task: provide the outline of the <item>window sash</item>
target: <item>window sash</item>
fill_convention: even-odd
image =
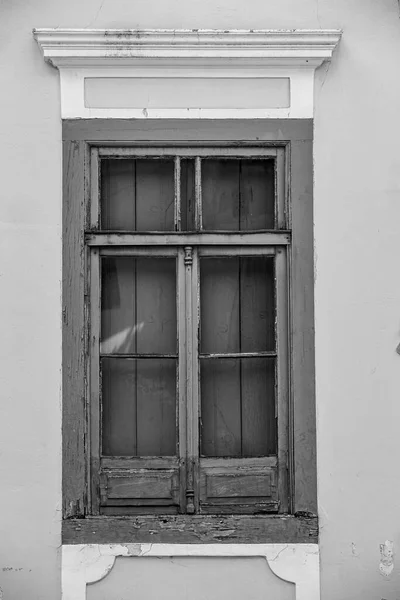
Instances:
[[[203,230],[202,221],[202,159],[212,158],[229,159],[238,159],[245,158],[255,160],[275,159],[275,220],[274,231],[288,228],[290,215],[288,213],[285,190],[285,181],[287,173],[287,161],[285,157],[285,150],[283,146],[271,147],[258,146],[237,148],[227,147],[223,148],[210,146],[201,148],[191,147],[128,147],[119,147],[107,148],[93,146],[90,152],[90,168],[91,174],[89,219],[88,226],[90,231],[99,231],[101,222],[100,213],[100,190],[101,160],[108,158],[132,159],[137,158],[174,158],[174,227],[176,232],[181,231],[181,187],[180,183],[181,163],[181,158],[193,158],[195,162],[195,228],[198,232]],[[90,242],[90,238],[87,238],[86,242]]]
[[[180,472],[180,510],[189,514],[199,511],[200,470],[210,465],[214,468],[218,459],[210,457],[200,457],[199,430],[200,409],[199,366],[200,357],[198,340],[200,305],[199,257],[211,257],[258,256],[275,257],[276,347],[275,351],[247,353],[221,354],[223,358],[254,356],[276,357],[276,392],[275,397],[277,425],[277,455],[274,463],[278,470],[279,512],[288,512],[288,489],[287,472],[288,450],[288,371],[289,367],[288,336],[288,271],[286,247],[257,246],[195,247],[148,247],[91,247],[89,254],[90,290],[90,426],[91,436],[90,469],[92,514],[100,514],[101,509],[97,491],[100,486],[100,473],[102,469],[175,468]],[[178,369],[177,393],[178,431],[178,444],[179,452],[177,457],[118,457],[102,456],[100,433],[101,422],[100,351],[101,280],[100,262],[102,256],[167,256],[177,258],[177,287]],[[227,459],[234,465],[240,460],[242,465],[251,464],[254,459],[242,458]],[[264,462],[267,466],[274,457],[263,457]],[[207,354],[202,354],[202,360],[207,359]]]

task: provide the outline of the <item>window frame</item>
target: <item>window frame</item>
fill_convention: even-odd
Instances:
[[[193,541],[244,542],[311,542],[317,540],[316,493],[313,304],[312,171],[312,120],[181,122],[98,120],[63,121],[64,158],[63,239],[63,524],[63,543],[107,543],[128,541],[181,542]],[[98,167],[91,157],[103,146],[136,145],[179,147],[180,154],[185,146],[229,147],[257,146],[261,149],[280,148],[284,150],[288,219],[292,226],[291,243],[288,247],[289,301],[289,379],[288,476],[291,494],[287,512],[280,515],[135,515],[130,517],[88,516],[90,493],[88,484],[89,466],[89,437],[91,433],[88,392],[89,382],[85,372],[91,345],[97,341],[89,337],[86,326],[89,316],[90,282],[86,276],[88,248],[96,234],[84,235],[88,222],[92,227],[97,215],[88,199],[98,192],[92,182],[98,181]]]

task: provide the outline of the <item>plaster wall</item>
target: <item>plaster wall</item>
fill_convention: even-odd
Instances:
[[[316,72],[315,150],[316,357],[319,496],[322,600],[397,600],[400,596],[400,561],[395,554],[400,546],[400,482],[397,475],[400,452],[399,419],[400,356],[394,351],[400,340],[400,296],[399,259],[400,219],[400,116],[400,80],[398,73],[400,50],[400,17],[398,0],[189,0],[68,0],[2,0],[0,4],[0,174],[0,315],[0,586],[5,600],[53,600],[60,597],[61,414],[60,406],[61,366],[61,132],[58,71],[45,64],[31,34],[32,27],[167,28],[342,28],[345,32],[330,66],[323,66]],[[394,566],[391,572],[381,560],[380,547],[386,540],[394,542]],[[227,580],[226,597],[232,593]]]

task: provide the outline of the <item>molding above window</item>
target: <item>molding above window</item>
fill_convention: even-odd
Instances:
[[[45,60],[60,70],[61,82],[61,106],[63,118],[309,118],[313,116],[313,89],[314,71],[325,61],[330,59],[342,34],[338,30],[128,30],[35,29],[33,33],[42,51]]]

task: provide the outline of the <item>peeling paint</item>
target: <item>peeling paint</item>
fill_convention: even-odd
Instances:
[[[392,541],[386,540],[385,543],[380,545],[380,551],[381,557],[379,566],[379,570],[382,575],[388,578],[392,572],[394,568],[394,551],[393,547],[394,545]]]

